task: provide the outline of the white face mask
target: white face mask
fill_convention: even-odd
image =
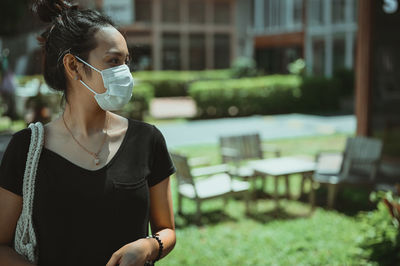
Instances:
[[[129,102],[132,96],[134,81],[131,73],[128,66],[125,64],[103,70],[101,71],[92,66],[77,56],[74,56],[79,60],[101,74],[106,91],[100,94],[91,89],[90,87],[81,80],[80,81],[85,87],[95,94],[95,98],[99,106],[104,110],[108,110],[112,111],[121,109],[123,106]]]

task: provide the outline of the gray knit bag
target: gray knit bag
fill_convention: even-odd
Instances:
[[[25,257],[30,263],[36,264],[38,257],[36,235],[33,227],[32,214],[36,175],[38,163],[44,142],[44,129],[42,123],[37,122],[29,125],[32,133],[30,143],[25,169],[23,183],[23,205],[21,214],[17,223],[14,241],[14,247],[15,251]]]

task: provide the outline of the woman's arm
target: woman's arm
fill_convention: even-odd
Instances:
[[[19,266],[31,266],[35,265],[29,262],[19,254],[12,248],[9,246],[1,244],[0,247],[0,265]]]
[[[12,247],[12,243],[15,232],[17,222],[22,210],[22,197],[11,192],[5,189],[0,187],[0,265],[21,266],[29,266],[33,265],[16,252]]]
[[[161,255],[161,258],[166,256],[174,248],[176,241],[175,228],[173,207],[171,191],[170,184],[170,178],[168,177],[161,182],[154,186],[150,188],[150,220],[151,230],[153,234],[157,233],[163,244],[163,251]],[[152,261],[158,256],[159,246],[157,239],[151,238],[148,240],[152,242],[152,249],[150,254],[148,260]]]

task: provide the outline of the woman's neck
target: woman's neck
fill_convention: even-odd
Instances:
[[[99,108],[94,109],[93,106],[87,105],[73,105],[66,103],[63,115],[66,122],[71,130],[72,131],[86,138],[103,132],[110,125],[106,125],[107,121],[107,117],[111,114]]]

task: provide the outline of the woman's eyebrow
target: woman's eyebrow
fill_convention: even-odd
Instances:
[[[107,51],[105,56],[110,55],[108,54],[116,55],[121,57],[125,57],[124,56],[128,58],[130,58],[130,54],[129,53],[127,54],[121,52],[113,51]]]

